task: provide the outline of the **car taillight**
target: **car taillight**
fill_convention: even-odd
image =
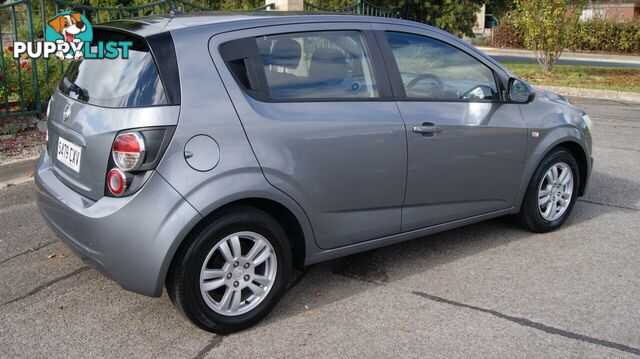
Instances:
[[[112,156],[115,164],[123,171],[134,171],[140,168],[140,167],[144,161],[145,153],[145,144],[143,136],[137,132],[128,132],[117,135],[112,148]]]
[[[104,192],[106,197],[125,197],[136,193],[150,177],[158,165],[164,153],[167,148],[175,130],[175,126],[165,126],[161,127],[151,127],[127,129],[117,134],[111,147],[111,155],[107,167],[105,188]]]
[[[119,169],[115,168],[110,170],[107,176],[107,186],[110,192],[115,196],[121,196],[125,192],[127,185],[127,178],[125,173]]]

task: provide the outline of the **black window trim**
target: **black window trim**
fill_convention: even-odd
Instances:
[[[145,38],[153,57],[161,79],[169,105],[180,105],[181,101],[181,91],[179,70],[173,37],[169,31],[165,31]],[[163,59],[160,61],[157,59]]]
[[[396,101],[401,102],[424,102],[469,103],[511,103],[505,98],[506,92],[501,76],[491,66],[487,65],[485,61],[474,54],[470,53],[456,44],[431,36],[420,33],[412,32],[408,30],[384,29],[386,30],[374,30],[375,35],[386,66],[392,89]],[[397,64],[391,48],[385,34],[387,32],[391,32],[423,37],[441,42],[458,50],[466,54],[482,64],[492,72],[498,93],[500,99],[478,100],[424,98],[407,97],[404,84]]]
[[[237,85],[245,94],[256,100],[263,102],[268,101],[270,96],[267,85],[266,76],[263,70],[261,70],[262,66],[259,51],[253,37],[244,37],[221,43],[218,48],[218,51],[225,64],[227,70],[231,74]],[[230,62],[242,60],[246,68],[248,78],[250,82],[255,82],[257,89],[250,89],[243,85],[241,80],[238,76],[236,72],[232,70]]]
[[[329,30],[309,29],[311,30],[279,32],[264,34],[264,36],[273,36],[291,34],[316,33],[321,32],[329,32],[333,31],[338,32],[357,32],[362,35],[363,43],[368,54],[368,59],[376,85],[378,92],[378,97],[328,98],[277,99],[271,96],[268,86],[265,73],[254,36],[239,38],[221,43],[218,47],[218,51],[225,63],[226,68],[231,74],[237,85],[245,94],[258,101],[268,103],[314,103],[337,102],[386,102],[397,101],[393,94],[392,87],[389,81],[390,77],[384,62],[373,30],[366,30],[346,27],[339,29]],[[250,60],[246,63],[252,67],[247,70],[253,73],[257,79],[258,89],[254,91],[245,87],[230,68],[229,61],[233,60],[233,56],[225,55],[223,48],[224,46],[237,41],[245,41],[250,39],[252,43],[252,49],[247,50],[249,56],[244,57]]]

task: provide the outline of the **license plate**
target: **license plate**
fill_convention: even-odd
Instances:
[[[75,171],[79,173],[80,169],[81,147],[70,142],[66,140],[59,136],[57,152],[57,160],[61,163],[65,165]]]

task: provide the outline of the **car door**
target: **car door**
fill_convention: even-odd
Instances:
[[[402,231],[407,231],[510,208],[514,202],[523,171],[527,132],[518,105],[503,101],[503,84],[494,71],[501,71],[473,50],[441,33],[415,27],[375,24],[374,28],[389,70],[394,93],[402,116],[406,124],[408,144],[408,170],[406,195],[402,215]]]
[[[265,177],[271,184],[298,202],[309,217],[317,244],[322,248],[332,248],[399,233],[401,225],[401,209],[404,199],[407,160],[405,128],[394,100],[375,38],[368,23],[344,23],[324,24],[316,23],[256,28],[215,36],[210,43],[210,51],[235,106]]]

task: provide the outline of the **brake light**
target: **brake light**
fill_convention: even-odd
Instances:
[[[107,186],[110,192],[115,196],[121,196],[125,192],[127,185],[127,178],[125,173],[119,169],[115,168],[110,170],[107,176]]]
[[[165,127],[152,127],[128,129],[116,135],[111,148],[111,157],[108,164],[104,189],[105,196],[112,197],[124,197],[134,194],[144,185],[158,165],[170,141],[175,130],[175,126],[167,126]]]
[[[124,171],[133,171],[139,169],[144,161],[145,151],[145,144],[144,139],[140,133],[136,132],[127,132],[117,136],[113,144],[112,151],[112,156],[115,163],[118,167]]]

